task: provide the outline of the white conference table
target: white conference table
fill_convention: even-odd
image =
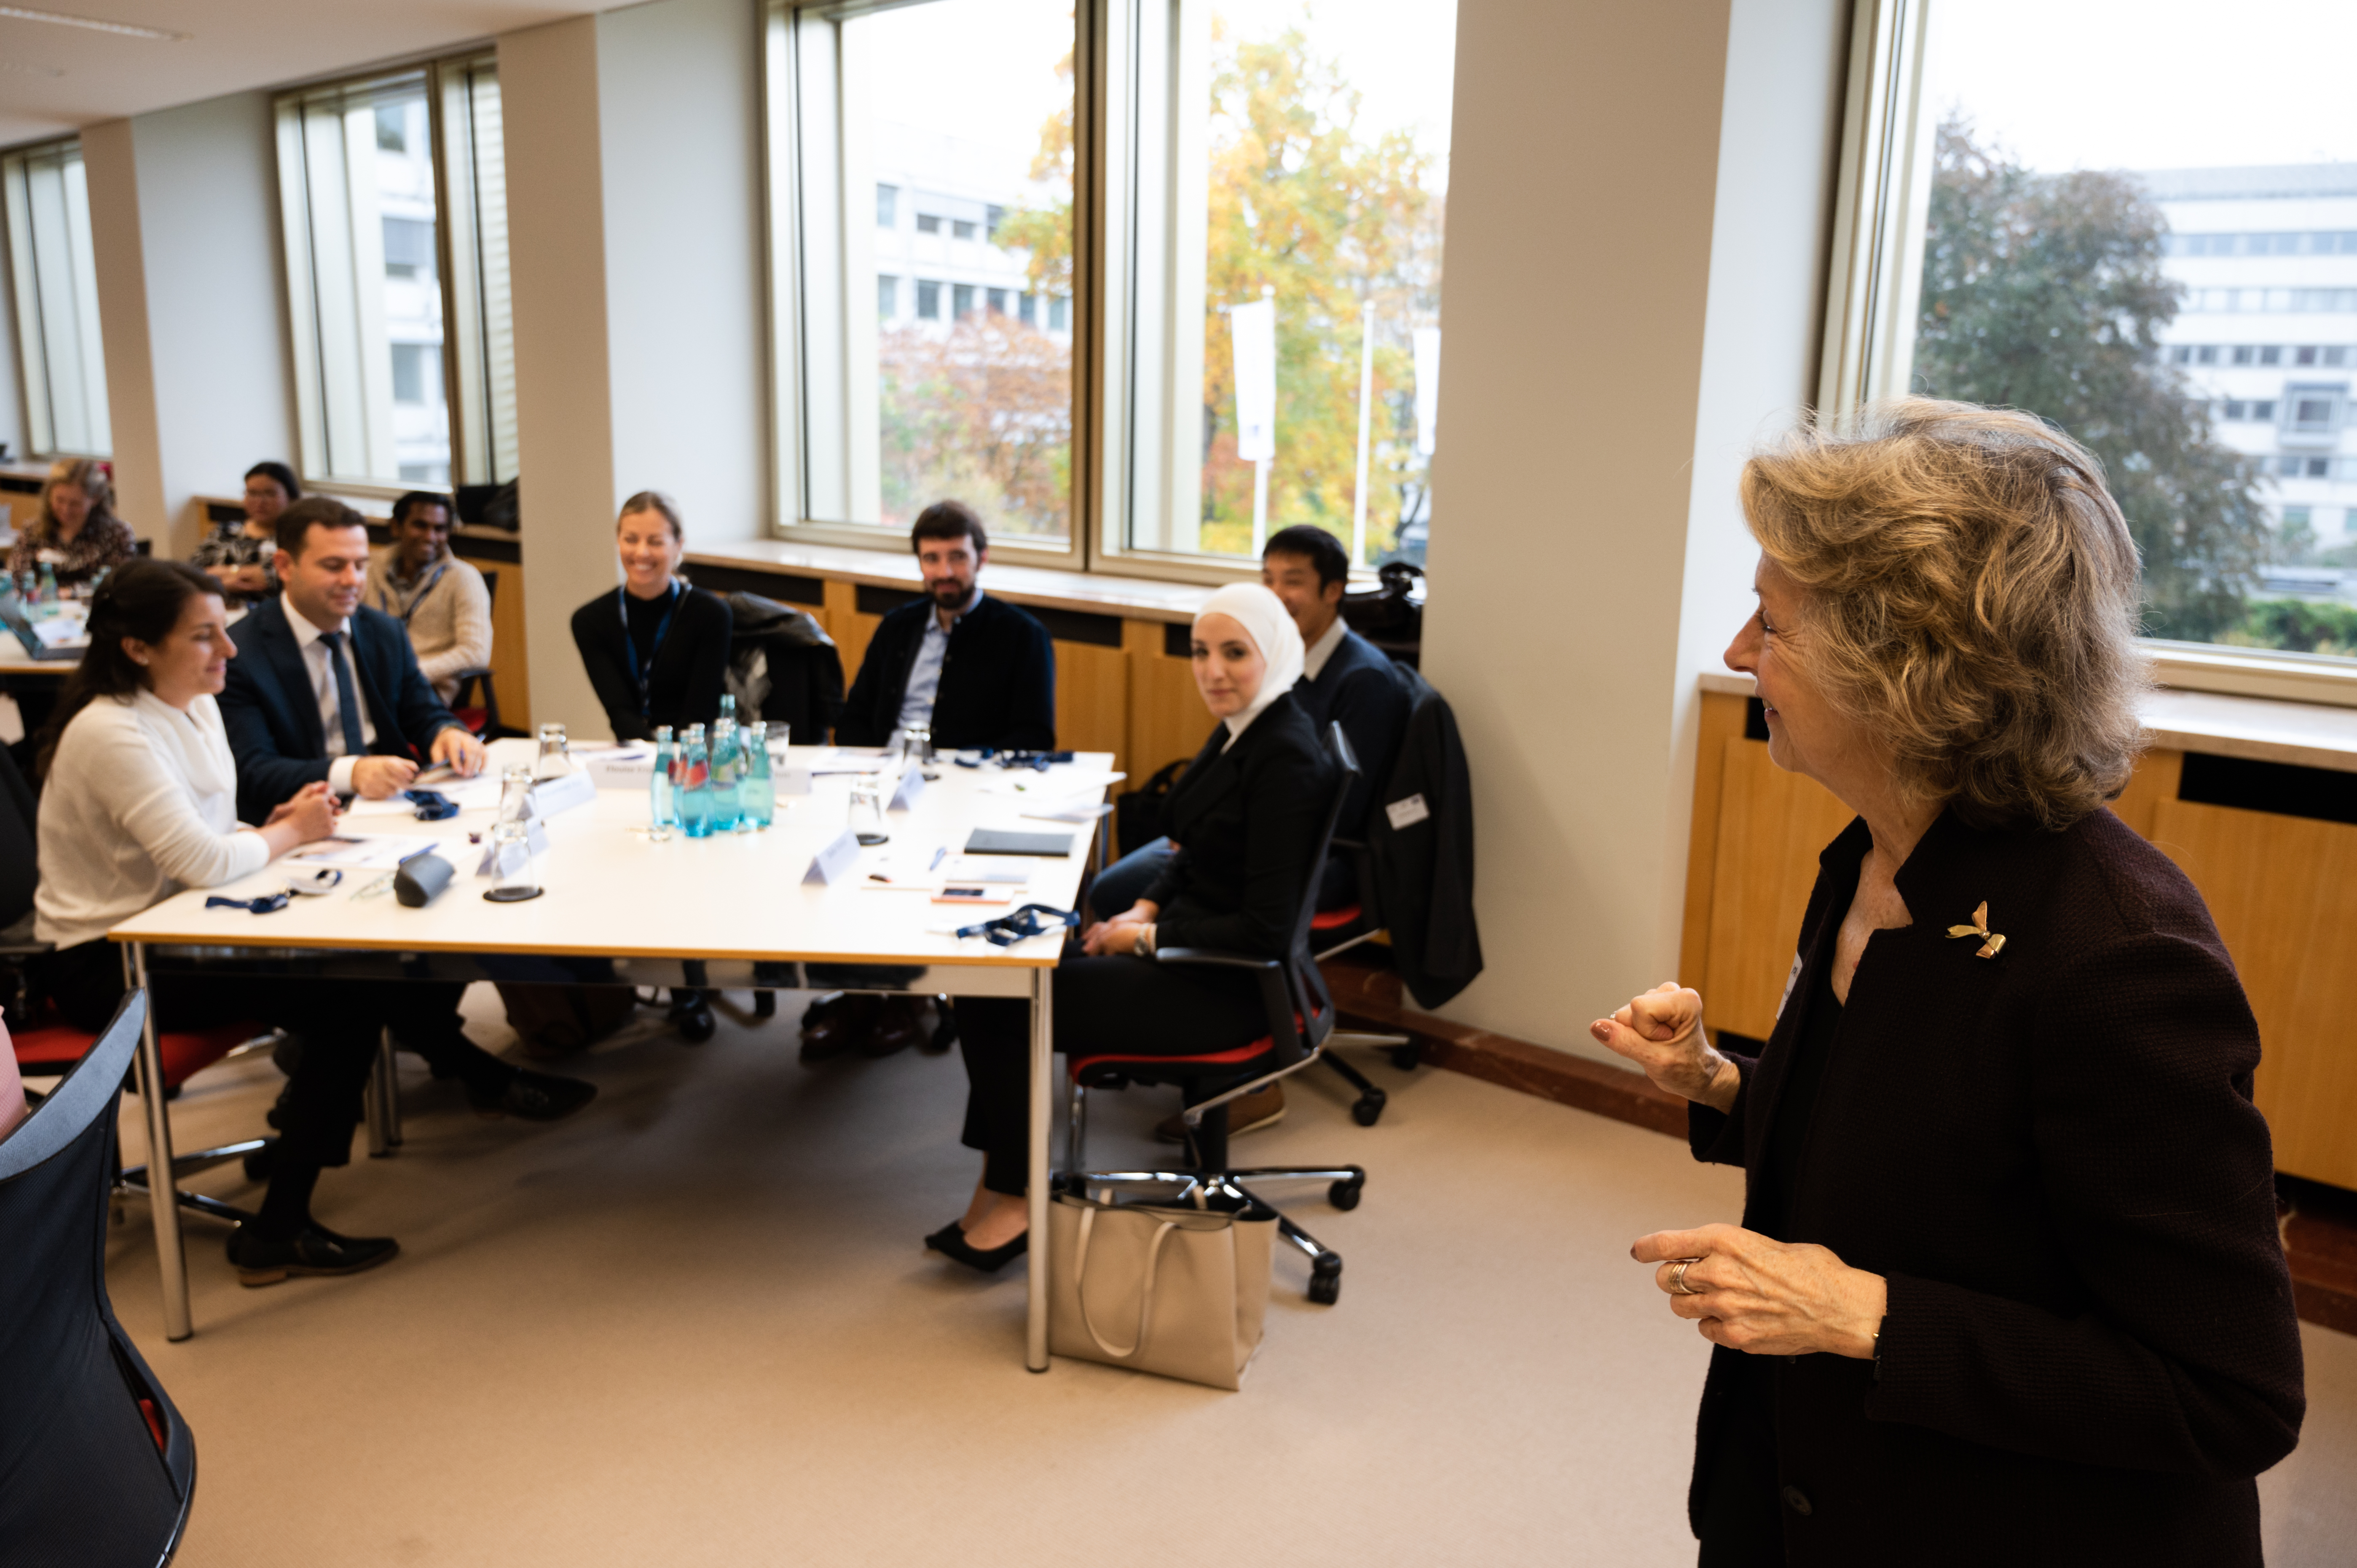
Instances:
[[[544,895],[524,903],[489,903],[468,832],[487,833],[495,812],[486,806],[436,823],[400,815],[348,816],[342,831],[444,839],[459,875],[425,908],[403,908],[391,891],[358,897],[382,873],[351,869],[331,895],[296,898],[274,914],[205,907],[208,897],[251,897],[283,886],[285,861],[230,886],[185,891],[113,929],[135,984],[166,972],[331,976],[812,989],[1025,997],[1032,1002],[1027,1365],[1047,1369],[1047,1249],[1052,1059],[1049,981],[1061,947],[1062,929],[1004,947],[932,929],[981,923],[1029,903],[1073,908],[1095,829],[1022,816],[1025,800],[987,787],[1007,779],[1052,785],[1055,773],[1111,769],[1109,754],[1084,754],[1049,774],[956,767],[945,753],[911,808],[887,814],[891,843],[859,851],[859,862],[830,886],[803,882],[815,853],[846,827],[850,774],[818,774],[809,794],[780,796],[773,827],[763,832],[651,842],[644,788],[608,790],[547,821],[548,851],[534,863]],[[1065,857],[997,857],[993,865],[1030,866],[1030,883],[1008,904],[943,906],[923,892],[878,890],[867,868],[942,845],[954,857],[974,827],[1071,834]],[[178,1205],[152,1201],[168,1338],[192,1334]],[[152,1091],[145,1097],[154,1171],[169,1171],[172,1154],[167,1102]],[[161,1081],[153,1010],[138,1057],[145,1085]],[[530,759],[532,742],[500,741],[489,771]],[[845,766],[845,757],[795,746],[785,766]]]

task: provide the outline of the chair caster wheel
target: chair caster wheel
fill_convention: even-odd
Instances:
[[[1387,1103],[1387,1097],[1381,1089],[1371,1089],[1356,1101],[1351,1107],[1351,1114],[1355,1122],[1361,1126],[1372,1127],[1377,1123]]]
[[[1391,1047],[1387,1053],[1394,1067],[1404,1072],[1412,1071],[1419,1066],[1421,1059],[1420,1047],[1414,1043],[1405,1046]]]
[[[708,1002],[699,995],[688,1002],[674,1002],[670,1015],[670,1021],[676,1026],[683,1041],[691,1045],[700,1045],[711,1039],[716,1032],[716,1023]]]
[[[1313,1260],[1312,1273],[1308,1291],[1308,1300],[1318,1305],[1333,1305],[1338,1302],[1343,1262],[1339,1255],[1328,1252]]]
[[[1362,1194],[1364,1176],[1355,1176],[1334,1182],[1329,1187],[1329,1202],[1335,1208],[1346,1211],[1358,1208]]]
[[[753,1012],[755,1016],[762,1018],[773,1017],[777,1011],[776,993],[772,990],[759,989],[755,992]]]

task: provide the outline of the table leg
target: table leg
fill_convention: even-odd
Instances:
[[[183,1341],[192,1335],[186,1257],[174,1167],[174,1155],[154,998],[151,991],[135,1059],[148,1135],[149,1203],[161,1274],[165,1325],[168,1340]],[[135,989],[148,986],[145,944],[129,943],[124,955],[128,983]]]
[[[1027,1265],[1027,1367],[1035,1373],[1048,1370],[1049,1155],[1050,1127],[1054,1101],[1052,1028],[1052,967],[1034,970],[1031,1017],[1032,1024],[1028,1159],[1027,1186],[1029,1235]]]

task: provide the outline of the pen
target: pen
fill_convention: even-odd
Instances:
[[[929,871],[938,867],[947,854],[947,847],[943,845],[937,848],[928,868]]]

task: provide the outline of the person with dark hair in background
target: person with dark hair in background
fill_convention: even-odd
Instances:
[[[190,564],[212,575],[221,587],[225,603],[235,608],[277,594],[279,587],[273,564],[276,549],[275,519],[303,493],[291,467],[273,460],[255,464],[245,475],[243,501],[245,516],[240,527],[217,531],[199,544]]]
[[[681,729],[716,719],[727,669],[732,620],[726,600],[689,585],[680,575],[685,538],[678,507],[667,495],[648,489],[625,500],[617,521],[617,550],[625,581],[614,592],[598,596],[574,612],[570,629],[616,740],[652,740],[657,725]]]
[[[363,601],[403,623],[423,674],[446,706],[457,697],[457,671],[488,666],[492,653],[491,601],[481,572],[449,551],[453,510],[448,496],[417,490],[402,496],[392,510],[390,543],[371,553]]]
[[[885,616],[871,638],[836,730],[840,745],[885,746],[903,726],[926,725],[940,749],[1052,750],[1055,744],[1055,660],[1049,633],[1036,618],[1011,604],[985,596],[977,580],[987,561],[987,537],[974,510],[960,501],[944,500],[925,508],[911,527],[910,541],[923,576],[924,594]]]
[[[1304,672],[1292,695],[1320,736],[1330,723],[1340,722],[1362,768],[1340,819],[1338,837],[1362,838],[1370,803],[1389,779],[1399,754],[1411,706],[1410,693],[1387,655],[1346,626],[1340,614],[1351,568],[1348,553],[1333,535],[1313,525],[1292,525],[1270,536],[1263,550],[1262,582],[1284,603],[1305,643]],[[1095,920],[1108,920],[1132,906],[1160,875],[1177,848],[1166,835],[1125,855],[1092,882],[1088,903]],[[1284,1115],[1284,1086],[1278,1082],[1237,1100],[1230,1109],[1232,1136],[1270,1126]],[[1359,897],[1353,856],[1338,851],[1328,859],[1319,893],[1320,909],[1345,908]],[[1165,1142],[1183,1141],[1180,1119],[1174,1114],[1157,1128]]]
[[[1053,750],[1055,744],[1055,659],[1050,635],[1039,621],[1016,606],[985,596],[977,580],[987,560],[987,534],[972,507],[947,499],[926,507],[911,527],[910,542],[921,570],[925,593],[885,616],[870,639],[835,731],[839,745],[883,746],[905,726],[927,725],[937,749]],[[804,1017],[802,1059],[822,1060],[856,1048],[870,1058],[888,1055],[925,1037],[911,997],[848,997],[841,1004],[822,1003]]]
[[[170,561],[132,561],[100,588],[91,607],[91,648],[69,680],[41,745],[36,934],[55,947],[34,962],[35,983],[72,1026],[102,1030],[125,989],[121,950],[104,938],[110,928],[188,887],[217,886],[252,875],[296,846],[334,832],[337,805],[323,781],[296,788],[253,827],[237,822],[235,768],[216,699],[236,650],[214,580],[191,566]],[[292,1274],[342,1274],[381,1264],[399,1251],[392,1239],[342,1237],[310,1217],[309,1199],[322,1168],[345,1164],[382,1019],[367,984],[285,978],[268,982],[166,973],[150,986],[159,1029],[197,1029],[255,1016],[299,1036],[304,1044],[279,1114],[282,1130],[260,1214],[229,1237],[228,1254],[246,1284],[273,1283]]]
[[[220,704],[237,771],[239,799],[249,820],[303,786],[323,782],[333,793],[386,800],[410,786],[425,758],[471,777],[484,766],[484,748],[433,695],[397,620],[361,603],[370,545],[361,517],[339,500],[315,496],[292,505],[277,518],[279,596],[257,604],[236,628],[246,653],[230,667]],[[384,1020],[403,1047],[424,1058],[438,1077],[460,1077],[473,1106],[482,1113],[552,1122],[578,1110],[596,1095],[589,1083],[516,1069],[468,1040],[457,1010],[463,985],[419,983],[389,987]]]
[[[110,464],[99,459],[60,458],[54,462],[42,489],[39,511],[29,527],[20,531],[6,560],[8,572],[36,572],[48,565],[59,587],[76,588],[101,572],[118,566],[136,556],[136,542],[130,529],[113,514]]]

